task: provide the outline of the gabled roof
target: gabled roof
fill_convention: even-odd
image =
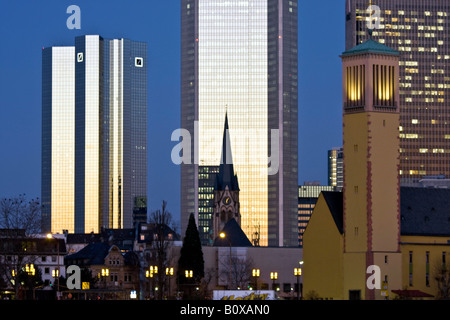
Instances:
[[[397,51],[391,48],[372,39],[370,39],[366,41],[342,53],[342,56],[346,56],[353,55],[369,53],[375,53],[391,55],[395,55],[397,56],[401,54]]]
[[[226,113],[225,118],[225,123],[224,127],[222,149],[221,160],[219,168],[219,172],[216,177],[215,186],[215,190],[224,190],[228,186],[229,191],[239,191],[239,186],[237,177],[234,172],[233,160],[232,157],[231,142],[229,133],[228,118]]]
[[[217,237],[214,242],[213,246],[230,246],[230,241],[232,247],[248,247],[252,246],[252,244],[243,231],[235,219],[231,218],[225,225],[221,232],[225,233],[226,238]]]
[[[79,251],[73,254],[69,255],[65,257],[65,261],[75,261],[81,261],[73,264],[92,265],[103,265],[105,257],[108,255],[110,247],[107,243],[101,242],[97,242],[95,243],[91,243],[89,244]],[[69,262],[64,262],[67,264],[72,264]]]

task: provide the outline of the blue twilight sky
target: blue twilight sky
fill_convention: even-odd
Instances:
[[[180,168],[171,162],[170,152],[176,143],[170,140],[171,132],[180,127],[180,0],[139,0],[127,1],[111,0],[107,1],[57,0],[48,1],[18,0],[5,0],[0,7],[0,198],[24,193],[30,198],[40,197],[41,169],[41,51],[43,47],[58,45],[74,45],[74,36],[89,34],[99,34],[107,38],[125,38],[148,42],[148,61],[149,65],[148,86],[148,198],[149,212],[159,208],[163,199],[168,201],[168,208],[179,221],[180,199]],[[344,49],[344,0],[299,1],[299,184],[312,180],[318,180],[323,184],[327,184],[327,150],[342,143],[341,84],[341,65],[339,55]],[[81,30],[70,30],[66,27],[67,7],[74,4],[81,8]]]

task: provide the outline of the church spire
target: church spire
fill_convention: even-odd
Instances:
[[[233,159],[232,158],[231,144],[229,132],[228,117],[226,111],[225,118],[225,122],[223,136],[222,151],[220,164],[219,171],[216,181],[216,188],[219,190],[224,190],[227,185],[230,190],[239,190],[238,182],[237,177],[234,173]]]

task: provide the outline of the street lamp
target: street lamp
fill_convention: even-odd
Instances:
[[[54,278],[59,277],[59,270],[57,269],[53,269],[52,272],[52,277]]]
[[[30,276],[34,276],[35,275],[35,271],[34,264],[26,264],[25,269],[26,273]]]
[[[231,251],[232,245],[231,247],[231,242],[224,232],[222,232],[219,234],[220,238],[225,239],[228,241],[229,245],[229,278],[228,289],[231,289],[231,264],[232,266],[231,257]]]
[[[104,277],[108,277],[109,275],[109,269],[107,268],[103,268],[105,269],[101,269],[101,276]]]
[[[51,233],[49,233],[46,235],[49,240],[54,239],[56,240],[57,244],[57,265],[58,275],[56,279],[57,281],[57,298],[59,301],[60,297],[60,291],[59,280],[59,276],[60,264],[59,266],[60,260],[60,252],[59,239],[55,238]]]
[[[149,270],[150,270],[151,273],[157,274],[158,272],[158,267],[156,266],[150,266]]]
[[[185,270],[185,277],[188,278],[192,278],[193,276],[193,270]]]
[[[300,268],[294,268],[294,274],[297,278],[297,298],[299,301],[300,297],[300,288],[299,279],[302,274],[302,269]]]
[[[158,267],[156,266],[150,266],[148,270],[146,270],[146,278],[153,278],[155,273],[156,275],[158,272]],[[154,283],[152,283],[152,286],[154,286]]]
[[[168,293],[169,297],[170,297],[171,281],[171,276],[173,276],[174,272],[174,268],[172,267],[166,267],[166,276],[170,277],[169,278],[168,282],[169,282],[168,290],[169,288]]]
[[[270,274],[270,278],[271,278],[273,283],[272,286],[272,290],[275,290],[275,280],[279,279],[278,278],[278,272],[271,272]]]
[[[258,279],[257,279],[260,275],[260,269],[253,269],[252,271],[252,275],[255,279],[255,287],[257,291],[258,289]]]

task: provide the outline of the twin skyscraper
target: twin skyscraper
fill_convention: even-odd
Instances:
[[[98,232],[102,228],[131,228],[135,223],[147,220],[147,44],[126,39],[105,39],[98,35],[87,35],[75,38],[75,46],[56,47],[43,48],[42,56],[42,231],[80,233]]]

